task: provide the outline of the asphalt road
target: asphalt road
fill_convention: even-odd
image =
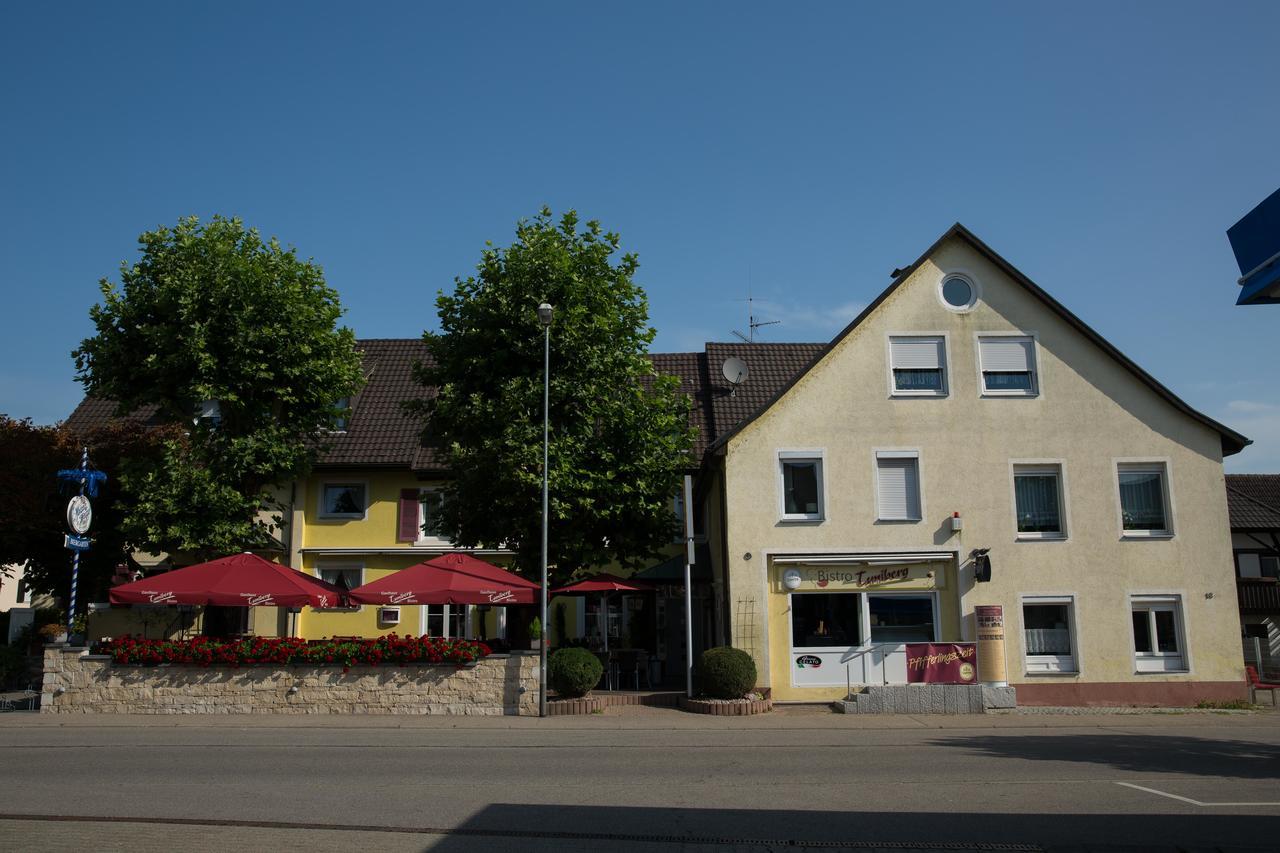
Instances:
[[[1280,715],[969,720],[915,725],[812,714],[776,715],[768,721],[706,723],[672,710],[633,716],[521,721],[379,720],[202,720],[0,717],[0,850],[273,850],[290,847],[318,850],[619,850],[992,849],[1061,850],[1141,847],[1280,850]]]

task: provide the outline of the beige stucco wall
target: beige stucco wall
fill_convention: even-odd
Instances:
[[[533,654],[495,655],[461,668],[448,665],[354,666],[343,672],[342,666],[250,666],[241,668],[177,666],[115,666],[108,656],[88,656],[83,649],[46,647],[41,713],[217,714],[299,714],[512,715],[537,716],[538,658]]]
[[[994,580],[976,587],[966,567],[951,602],[962,630],[942,640],[972,639],[974,604],[1005,606],[1008,667],[1011,683],[1233,681],[1243,678],[1220,440],[1217,432],[1177,410],[966,244],[955,238],[945,244],[773,407],[729,442],[725,462],[729,486],[726,510],[733,642],[753,654],[776,698],[813,698],[822,691],[793,691],[785,680],[787,661],[771,661],[787,642],[764,580],[770,556],[781,552],[852,552],[886,550],[951,550],[964,557],[975,547],[990,547]],[[1024,674],[1019,600],[1024,594],[1074,594],[1080,675],[1037,676]],[[1176,675],[1134,674],[1129,594],[1166,593],[1182,595],[1190,673]],[[1121,537],[1115,462],[1129,459],[1164,460],[1170,475],[1174,535],[1167,539],[1129,540]],[[1056,460],[1064,466],[1066,541],[1016,540],[1011,461]],[[981,397],[976,332],[1013,331],[1037,335],[1038,396],[1034,398]],[[949,396],[943,398],[891,398],[886,337],[892,333],[943,333],[947,339]],[[874,448],[919,450],[923,520],[917,523],[876,523]],[[825,518],[820,524],[779,522],[778,449],[820,449],[824,452]],[[981,286],[982,297],[971,313],[956,313],[943,306],[936,292],[944,272],[967,271]],[[946,522],[954,510],[963,514],[964,532],[952,535]],[[750,622],[743,613],[773,614]]]

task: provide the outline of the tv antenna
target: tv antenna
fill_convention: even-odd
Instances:
[[[771,321],[765,321],[757,320],[754,314],[753,302],[753,298],[749,295],[747,299],[748,305],[749,320],[748,327],[749,331],[746,335],[737,330],[732,330],[732,334],[745,343],[754,343],[757,329],[764,326],[779,324],[782,322],[777,320]]]
[[[742,359],[735,357],[731,357],[726,359],[722,366],[722,374],[731,386],[730,396],[735,396],[737,387],[746,380],[748,373],[748,368],[746,363]]]

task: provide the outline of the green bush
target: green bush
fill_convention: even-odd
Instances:
[[[597,685],[603,672],[602,664],[593,653],[583,648],[570,647],[558,649],[548,660],[548,686],[561,697],[574,698],[583,696]]]
[[[28,663],[24,648],[14,645],[0,645],[0,689],[25,686],[29,676]]]
[[[712,698],[725,699],[740,699],[755,686],[757,672],[754,660],[745,652],[736,648],[725,646],[708,649],[701,654],[695,667],[695,676],[702,694]]]

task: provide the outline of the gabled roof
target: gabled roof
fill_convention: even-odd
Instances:
[[[907,268],[898,271],[892,283],[828,344],[824,346],[806,365],[772,393],[767,400],[729,429],[720,434],[709,449],[716,450],[767,410],[800,380],[805,373],[859,326],[929,258],[952,237],[963,240],[1037,298],[1047,307],[1120,364],[1138,379],[1180,411],[1219,433],[1224,457],[1237,453],[1253,442],[1241,434],[1197,411],[1136,364],[962,225],[957,222]]]
[[[315,464],[323,468],[380,466],[411,469],[423,474],[442,473],[446,470],[437,450],[421,443],[422,422],[404,412],[402,402],[423,395],[425,390],[413,380],[412,366],[429,358],[424,342],[416,339],[367,339],[356,342],[362,353],[366,384],[351,404],[352,414],[346,430],[326,436]],[[822,344],[708,344],[703,352],[655,353],[650,356],[656,370],[679,378],[679,390],[691,396],[690,423],[695,429],[694,459],[697,463],[719,434],[753,412],[826,346]],[[87,432],[116,420],[114,402],[87,396],[64,423],[75,432]],[[719,368],[729,356],[742,357],[751,364],[751,375],[734,393]],[[122,419],[145,426],[154,424],[155,407],[145,407]]]
[[[1226,485],[1231,529],[1240,530],[1280,530],[1280,474],[1227,474]]]

